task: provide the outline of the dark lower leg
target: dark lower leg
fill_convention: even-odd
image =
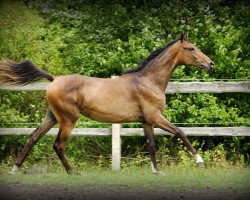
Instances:
[[[36,139],[31,136],[40,134],[38,132],[39,127],[38,129],[37,129],[33,132],[32,133],[30,138],[26,144],[25,145],[23,149],[16,160],[15,161],[15,166],[16,164],[19,168],[21,166],[28,154],[37,141],[39,139]]]
[[[151,160],[152,168],[153,171],[156,172],[158,171],[156,159],[156,154],[155,156],[156,152],[155,147],[154,135],[154,131],[153,126],[148,124],[144,124],[143,127],[146,139],[148,151],[149,151],[149,155]]]
[[[176,135],[183,141],[185,145],[188,149],[193,155],[194,157],[195,155],[197,165],[200,167],[204,167],[204,162],[202,158],[201,159],[200,155],[197,154],[197,151],[192,145],[189,141],[187,137],[184,133],[183,131],[178,128],[177,128],[175,132]]]
[[[202,158],[197,154],[197,150],[194,148],[190,142],[187,137],[182,130],[172,124],[165,119],[162,115],[158,115],[154,120],[156,125],[160,128],[171,133],[172,133],[177,136],[182,140],[189,151],[194,155],[196,159],[196,163],[200,166],[202,167],[204,166],[204,162]]]
[[[185,133],[180,129],[176,127],[175,131],[175,135],[177,135],[183,142],[189,151],[194,155],[198,154],[197,153],[197,151],[192,145],[188,139]]]
[[[54,149],[56,152],[64,167],[67,172],[68,173],[70,174],[72,170],[72,168],[70,164],[68,162],[66,157],[64,153],[65,148],[65,144],[64,143],[62,147],[62,144],[58,144],[58,142],[55,142],[54,147]]]
[[[196,149],[194,148],[183,131],[174,125],[169,122],[162,116],[158,116],[158,118],[154,121],[156,121],[156,125],[160,128],[173,134],[180,138],[184,143],[188,150],[194,155],[198,154],[197,153]]]
[[[24,147],[22,151],[18,157],[15,161],[15,165],[19,167],[21,166],[28,154],[34,145],[38,142],[40,138],[46,134],[57,122],[53,119],[49,119],[45,118],[45,119],[39,127],[34,131],[32,133],[28,141]]]
[[[58,135],[54,144],[53,147],[62,163],[67,172],[68,173],[70,174],[72,170],[72,168],[70,164],[68,162],[66,157],[64,153],[66,145],[66,143],[69,137],[74,126],[75,125],[69,124],[71,125],[64,125],[60,127]]]

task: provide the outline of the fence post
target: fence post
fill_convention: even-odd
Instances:
[[[121,129],[121,124],[112,124],[112,169],[115,170],[120,170],[121,168],[121,139],[120,135]],[[119,76],[113,76],[110,78],[116,78]]]
[[[120,170],[121,166],[121,140],[120,136],[121,124],[112,124],[112,169],[115,170]]]

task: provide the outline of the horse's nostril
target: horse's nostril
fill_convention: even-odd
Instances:
[[[214,63],[212,62],[210,62],[210,66],[213,67],[214,67]]]

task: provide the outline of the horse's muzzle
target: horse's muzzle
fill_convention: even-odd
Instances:
[[[212,62],[209,63],[210,67],[210,71],[213,71],[214,69],[214,63]]]
[[[205,65],[207,66],[205,66],[208,72],[211,73],[213,71],[214,67],[214,63],[212,62],[209,63]]]

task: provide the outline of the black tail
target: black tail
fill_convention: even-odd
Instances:
[[[36,82],[41,79],[44,78],[52,82],[55,79],[50,75],[42,70],[37,68],[31,61],[25,61],[20,63],[12,62],[0,62],[0,83],[3,84],[23,85],[30,84],[28,83]]]

